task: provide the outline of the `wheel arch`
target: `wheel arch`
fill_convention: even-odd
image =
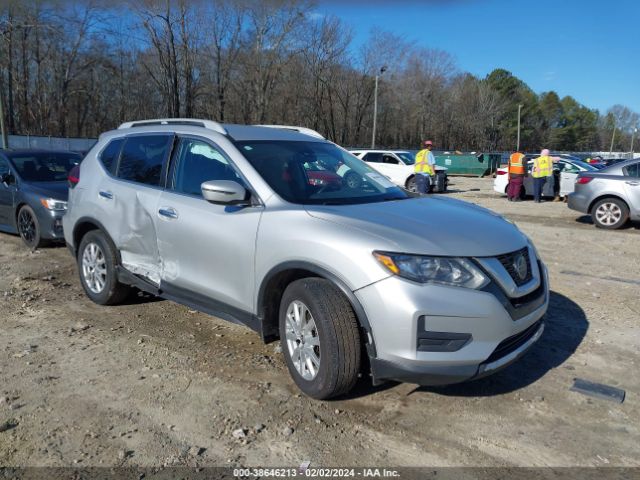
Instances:
[[[415,178],[415,173],[410,173],[405,180],[405,187],[407,188],[409,187],[409,183]]]
[[[81,241],[84,236],[91,231],[96,230],[100,230],[115,247],[115,244],[103,225],[98,221],[90,217],[81,217],[76,222],[74,226],[72,235],[73,241],[73,249],[74,257],[77,256],[77,251]],[[120,263],[120,253],[118,249],[114,248],[116,255],[116,259],[119,265]]]
[[[288,261],[273,267],[265,276],[259,288],[257,302],[257,311],[262,324],[263,338],[266,343],[278,338],[278,317],[281,297],[287,286],[294,281],[311,277],[322,278],[332,283],[345,295],[353,309],[359,325],[365,332],[364,338],[367,352],[370,357],[375,357],[375,345],[370,325],[365,310],[345,281],[336,274],[324,268],[309,262],[299,261]]]
[[[599,196],[592,201],[589,206],[588,210],[589,214],[593,214],[593,209],[597,203],[601,201],[609,198],[618,200],[622,202],[627,208],[630,212],[629,204],[620,196],[616,194],[611,193],[607,193]]]

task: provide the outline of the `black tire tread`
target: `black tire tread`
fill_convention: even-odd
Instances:
[[[317,311],[312,311],[317,325],[324,317],[332,320],[328,322],[323,322],[324,327],[328,330],[327,340],[335,340],[336,350],[334,359],[325,358],[330,353],[325,350],[321,352],[322,361],[338,367],[330,377],[332,382],[323,388],[322,392],[313,396],[320,399],[326,399],[342,395],[351,390],[357,381],[361,363],[361,345],[359,328],[356,316],[349,301],[337,287],[327,280],[320,278],[304,278],[291,283],[287,289],[300,287],[305,290],[314,298]]]

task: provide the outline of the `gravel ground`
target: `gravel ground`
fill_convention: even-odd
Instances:
[[[63,246],[28,252],[16,236],[0,235],[0,465],[9,466],[295,466],[306,460],[317,466],[640,466],[640,368],[640,261],[638,224],[620,231],[600,231],[562,203],[510,203],[492,191],[492,179],[453,178],[450,195],[489,207],[517,223],[533,240],[550,270],[552,294],[547,328],[542,339],[522,360],[491,378],[441,389],[389,383],[374,389],[364,380],[348,398],[325,403],[301,397],[290,378],[276,344],[264,345],[253,332],[170,302],[139,295],[122,306],[102,307],[93,304],[82,294],[73,260]],[[627,397],[622,404],[591,398],[569,390],[575,376],[625,389]]]

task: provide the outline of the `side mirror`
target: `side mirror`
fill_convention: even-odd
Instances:
[[[201,190],[204,199],[211,203],[226,204],[237,204],[245,201],[247,193],[246,189],[238,183],[234,181],[224,180],[214,180],[201,183]]]
[[[13,175],[10,173],[3,173],[0,178],[1,182],[6,186],[8,186],[14,183],[15,183],[15,179]]]

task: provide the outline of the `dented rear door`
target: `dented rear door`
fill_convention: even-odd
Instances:
[[[166,173],[166,163],[173,143],[174,135],[164,134],[141,134],[128,136],[122,149],[116,172],[116,178],[105,179],[98,193],[105,210],[109,213],[111,227],[108,229],[117,248],[120,252],[122,266],[131,272],[157,285],[160,283],[160,260],[157,239],[157,227],[158,219],[156,213]]]

